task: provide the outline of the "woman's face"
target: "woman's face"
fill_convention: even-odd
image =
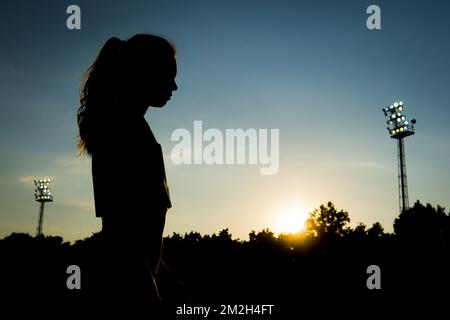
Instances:
[[[177,85],[175,81],[177,71],[176,58],[172,57],[166,61],[157,64],[147,65],[141,65],[141,70],[138,71],[139,75],[138,79],[134,79],[135,86],[134,94],[134,98],[138,98],[139,101],[147,107],[151,106],[159,108],[163,107],[171,97],[173,91],[177,90]]]
[[[161,72],[152,83],[149,88],[149,105],[155,107],[159,108],[164,106],[171,97],[173,91],[177,90],[177,85],[175,80],[177,72],[177,66],[175,56],[169,60],[167,64],[162,64],[161,68]]]

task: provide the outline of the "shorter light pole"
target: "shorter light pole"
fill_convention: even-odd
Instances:
[[[49,186],[50,186],[50,179],[38,179],[34,181],[36,187],[35,192],[35,200],[40,203],[40,207],[38,223],[36,230],[36,236],[40,236],[43,235],[42,231],[43,227],[44,209],[45,203],[47,202],[51,202],[53,201],[53,197],[51,194]]]

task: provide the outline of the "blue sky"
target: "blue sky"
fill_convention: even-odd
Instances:
[[[95,219],[89,158],[76,157],[76,116],[80,78],[104,42],[111,36],[127,38],[141,31],[165,36],[177,44],[178,80],[179,88],[167,106],[159,110],[150,109],[146,116],[167,157],[166,166],[173,204],[167,219],[165,234],[195,230],[204,233],[213,233],[227,227],[234,236],[245,240],[249,231],[275,227],[282,212],[296,203],[305,210],[310,210],[329,200],[349,212],[353,224],[380,221],[388,232],[398,212],[396,142],[387,136],[382,108],[397,100],[404,100],[408,117],[417,119],[416,134],[405,141],[411,203],[417,199],[450,208],[450,147],[450,89],[449,5],[444,1],[170,1],[100,1],[43,1],[29,4],[23,1],[2,2],[0,25],[0,98],[0,237],[15,231],[34,234],[39,206],[34,200],[32,177],[51,177],[55,201],[47,206],[43,233],[61,235],[70,240],[82,238],[100,229],[100,220]],[[171,133],[178,128],[193,130],[193,120],[202,120],[205,128],[276,128],[280,130],[280,172],[273,176],[260,176],[258,166],[202,165],[173,165],[170,161],[170,150],[176,143],[170,140]],[[66,28],[66,6],[77,3],[81,9],[81,30],[71,31]],[[366,29],[366,8],[372,4],[380,5],[382,30]],[[133,191],[131,186],[125,192],[124,201],[132,201]]]

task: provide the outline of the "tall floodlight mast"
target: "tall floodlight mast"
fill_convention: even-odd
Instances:
[[[409,123],[404,113],[404,105],[402,101],[400,101],[382,109],[386,117],[387,127],[390,137],[397,140],[398,156],[398,177],[399,199],[400,214],[409,208],[408,191],[407,180],[404,138],[405,138],[414,134],[414,125],[417,121],[413,118]]]
[[[40,203],[40,207],[38,223],[36,230],[36,236],[40,236],[43,235],[42,231],[43,227],[44,207],[46,202],[51,202],[54,200],[49,187],[50,185],[50,179],[39,179],[34,181],[36,187],[35,192],[35,200]]]

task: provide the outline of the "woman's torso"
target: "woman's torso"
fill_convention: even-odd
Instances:
[[[144,117],[134,119],[122,119],[119,126],[113,126],[104,132],[99,139],[98,146],[92,156],[92,170],[96,216],[101,217],[108,215],[141,215],[150,214],[155,210],[171,208],[171,202],[167,183],[161,146],[156,140]]]

